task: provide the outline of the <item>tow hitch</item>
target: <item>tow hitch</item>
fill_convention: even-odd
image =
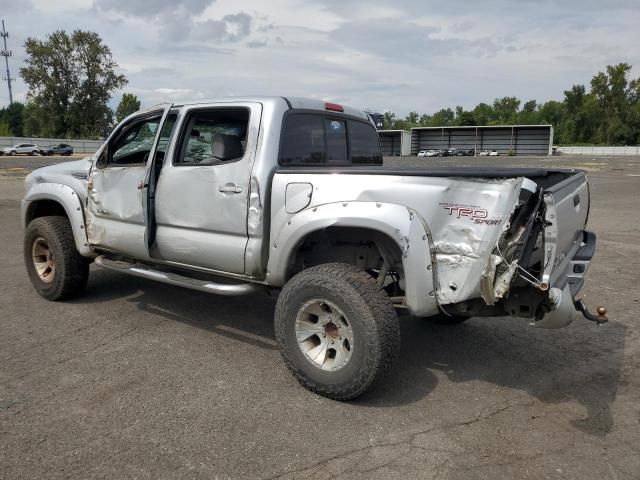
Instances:
[[[608,322],[607,309],[603,306],[598,306],[596,310],[597,312],[597,316],[590,312],[582,299],[574,300],[574,305],[577,311],[581,312],[587,320],[595,322],[599,325]]]

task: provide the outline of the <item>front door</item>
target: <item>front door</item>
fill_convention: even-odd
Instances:
[[[151,254],[154,258],[179,264],[201,267],[230,273],[245,274],[245,250],[248,238],[247,229],[248,200],[250,192],[250,178],[257,146],[261,112],[261,105],[257,103],[234,103],[227,106],[211,107],[190,107],[183,112],[180,131],[170,161],[165,161],[159,175],[155,193],[155,216],[156,228],[155,243],[151,248]]]
[[[169,107],[162,110],[153,111],[137,117],[122,125],[114,132],[101,152],[91,172],[88,183],[87,235],[90,244],[97,248],[114,251],[142,259],[148,258],[148,248],[145,240],[147,191],[146,184],[152,152],[165,149],[175,121],[176,113],[169,114]]]

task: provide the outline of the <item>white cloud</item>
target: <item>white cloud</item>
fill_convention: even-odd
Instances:
[[[402,115],[411,110],[429,112],[455,105],[471,106],[506,94],[541,101],[558,97],[574,83],[588,83],[592,75],[609,63],[624,61],[640,65],[638,22],[640,7],[636,0],[569,0],[562,2],[523,0],[461,0],[444,3],[430,0],[407,0],[390,4],[387,0],[188,0],[180,2],[168,0],[20,0],[21,5],[31,5],[31,9],[11,8],[5,18],[14,55],[10,64],[15,77],[24,56],[22,45],[27,36],[43,37],[56,29],[90,29],[100,34],[131,83],[124,90],[138,95],[145,104],[192,98],[264,94],[307,96],[337,100],[360,108],[391,109]],[[20,79],[15,84],[16,98],[24,98],[27,89]],[[0,86],[0,102],[6,103],[6,87]],[[18,0],[0,0],[2,8]]]

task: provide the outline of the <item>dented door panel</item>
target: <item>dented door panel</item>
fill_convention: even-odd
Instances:
[[[175,165],[175,153],[172,161],[166,161],[159,176],[156,194],[156,212],[157,230],[154,256],[165,261],[173,262],[237,274],[245,274],[245,254],[249,231],[261,216],[261,208],[254,203],[258,196],[257,183],[250,181],[258,140],[262,107],[259,103],[247,102],[231,102],[220,106],[203,108],[198,106],[184,110],[185,123],[191,112],[200,110],[213,111],[220,108],[244,108],[249,110],[249,121],[244,152],[240,159],[213,165]],[[180,135],[186,134],[181,128]]]
[[[145,240],[145,218],[143,208],[143,199],[144,191],[140,187],[144,181],[146,173],[146,166],[94,168],[91,173],[88,186],[87,237],[91,245],[121,252],[124,254],[143,259],[148,258]]]

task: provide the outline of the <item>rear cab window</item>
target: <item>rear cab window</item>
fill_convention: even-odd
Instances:
[[[280,146],[279,163],[283,166],[314,166],[323,165],[334,166],[357,165],[382,165],[382,157],[377,132],[369,122],[353,117],[319,112],[293,112],[286,115],[284,120]]]

